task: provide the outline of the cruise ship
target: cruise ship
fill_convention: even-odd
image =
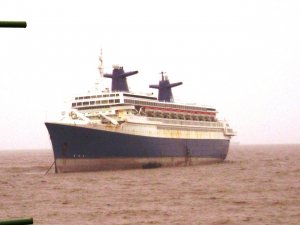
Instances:
[[[139,94],[129,91],[127,78],[138,73],[138,71],[126,72],[120,65],[114,65],[112,74],[103,74],[103,68],[101,64],[100,69],[101,77],[112,79],[111,89],[96,90],[87,94],[75,96],[70,104],[69,110],[65,111],[61,120],[45,123],[49,133],[54,154],[55,173],[131,169],[138,168],[149,168],[196,165],[223,161],[227,156],[230,140],[235,134],[226,121],[217,120],[217,112],[216,108],[174,102],[172,88],[182,84],[183,82],[171,83],[165,73],[161,73],[161,79],[158,84],[148,86],[158,90],[158,97],[147,94]]]

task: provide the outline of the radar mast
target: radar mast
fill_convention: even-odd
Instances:
[[[99,59],[99,64],[98,68],[100,75],[100,77],[96,79],[95,84],[95,90],[98,91],[102,88],[104,89],[104,75],[103,77],[104,71],[104,67],[103,58],[102,49],[101,47]]]
[[[103,60],[102,49],[101,47],[100,57],[99,55],[99,60],[100,62],[98,67],[100,75],[100,78],[103,78],[104,71]]]

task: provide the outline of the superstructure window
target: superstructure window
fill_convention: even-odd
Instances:
[[[84,99],[90,99],[90,96],[84,96]]]
[[[89,105],[89,102],[83,102],[83,104],[84,106]]]
[[[72,107],[75,107],[76,105],[76,103],[72,103]]]
[[[107,104],[109,102],[106,100],[101,101],[102,104]]]
[[[97,102],[96,100],[96,104],[100,104],[100,103],[99,99]]]
[[[111,99],[110,98],[109,103],[114,103],[114,101],[115,100]]]
[[[120,99],[116,99],[115,102],[116,103],[120,103]]]
[[[77,105],[78,106],[82,106],[82,102],[78,102]]]
[[[95,103],[95,101],[90,101],[90,105],[94,105]]]

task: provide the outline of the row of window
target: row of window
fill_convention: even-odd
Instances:
[[[137,98],[140,98],[152,100],[157,100],[157,98],[156,97],[146,96],[135,95],[133,94],[124,93],[123,95],[125,96]]]
[[[107,109],[111,107],[108,105],[106,106],[94,106],[80,107],[79,110],[84,110],[99,109]]]
[[[154,113],[155,114],[149,113],[145,114],[149,117],[159,118],[174,119],[188,121],[186,120],[193,121],[216,121],[216,119],[215,117],[199,116],[192,116],[181,114],[173,115],[175,116],[170,115],[166,115]]]
[[[158,106],[164,108],[185,109],[183,110],[197,110],[208,111],[215,112],[215,109],[205,108],[201,107],[189,106],[180,105],[172,104],[166,104],[158,102],[154,102],[144,101],[129,99],[124,99],[124,102],[127,103],[136,105],[149,106]]]
[[[72,107],[81,106],[97,105],[102,104],[111,104],[120,103],[120,99],[111,99],[107,100],[103,100],[91,101],[79,102],[75,103],[77,102],[72,103]]]
[[[166,124],[187,125],[199,126],[212,127],[223,127],[222,123],[218,122],[205,121],[189,120],[171,120],[159,118],[155,118],[151,117],[153,118],[148,118],[149,121],[159,121]]]
[[[96,98],[111,97],[115,97],[117,96],[118,98],[119,94],[120,93],[115,93],[117,94],[107,94],[99,95],[85,96],[75,97],[75,100],[79,100],[88,99]]]
[[[221,132],[224,130],[221,128],[217,128],[201,127],[173,127],[167,126],[167,127],[162,125],[158,125],[157,128],[157,129],[168,130],[177,130],[181,131],[179,130],[195,131],[199,131],[216,132]]]

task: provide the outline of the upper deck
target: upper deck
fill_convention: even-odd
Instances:
[[[204,120],[214,120],[217,112],[216,109],[208,107],[178,103],[170,102],[162,102],[158,101],[156,97],[146,95],[136,94],[121,92],[105,92],[101,94],[94,94],[75,97],[74,101],[72,103],[72,108],[77,110],[86,112],[119,106],[134,106],[136,110],[144,113],[149,116],[153,116],[158,115],[158,117],[166,117],[162,115],[169,114],[184,114],[204,116],[203,117]]]

